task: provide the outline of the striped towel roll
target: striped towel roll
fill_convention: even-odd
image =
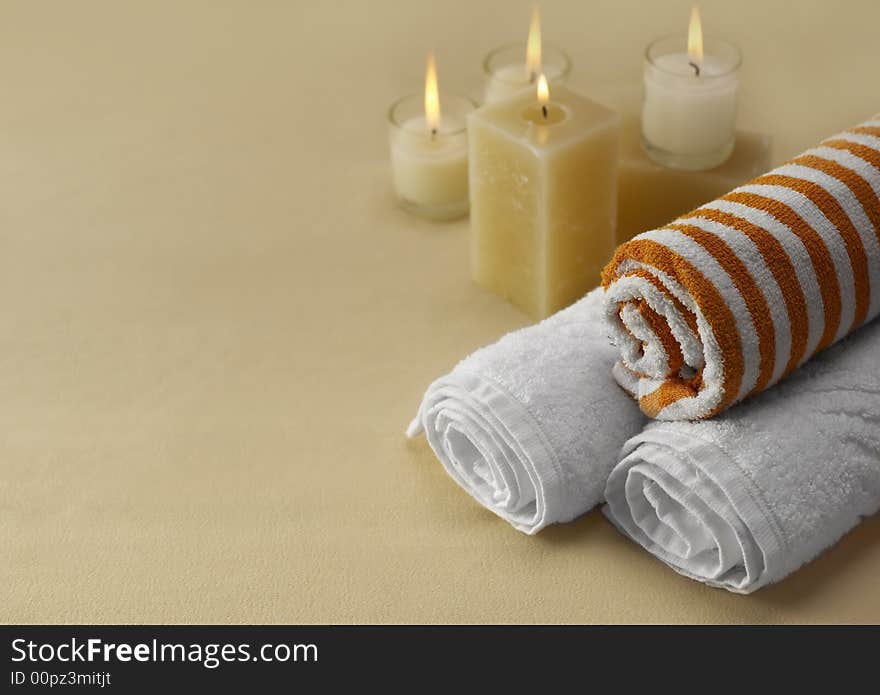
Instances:
[[[662,420],[700,419],[710,417],[777,382],[805,361],[877,315],[880,310],[880,115],[837,135],[779,167],[657,230],[649,231],[622,245],[604,271],[605,315],[620,356],[614,370],[617,382],[637,398],[645,415]]]

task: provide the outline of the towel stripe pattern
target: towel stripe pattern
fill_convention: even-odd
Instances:
[[[779,381],[805,361],[880,313],[880,115],[830,138],[792,160],[663,227],[641,234],[620,247],[604,271],[605,316],[621,356],[614,372],[618,382],[638,399],[642,411],[650,417],[667,420],[700,419],[712,416]]]

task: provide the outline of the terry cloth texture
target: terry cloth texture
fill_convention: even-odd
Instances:
[[[608,473],[618,461],[621,445],[640,430],[645,420],[633,401],[616,386],[610,371],[617,354],[607,337],[602,315],[602,289],[597,289],[575,304],[536,325],[509,334],[496,343],[477,351],[428,387],[418,413],[406,433],[412,437],[424,430],[430,445],[449,475],[480,503],[523,532],[533,534],[548,524],[572,520],[601,501]]]
[[[619,248],[602,275],[606,291],[605,314],[620,355],[614,371],[619,384],[636,397],[645,415],[662,420],[700,419],[713,416],[750,395],[765,390],[815,355],[879,314],[880,297],[880,119],[876,118],[832,137],[789,162],[661,228],[641,234]]]
[[[625,445],[622,461],[608,477],[606,515],[628,536],[680,573],[706,583],[744,594],[785,577],[835,542],[862,519],[880,509],[880,321],[874,321],[806,365],[784,383],[712,419],[698,422],[653,422]]]

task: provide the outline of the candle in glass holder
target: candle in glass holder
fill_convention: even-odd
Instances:
[[[704,46],[698,10],[693,7],[687,41],[679,37],[670,37],[653,42],[647,49],[644,73],[644,100],[642,118],[643,144],[648,155],[659,164],[673,168],[689,170],[702,170],[718,166],[730,156],[734,146],[734,140],[739,67],[741,60],[739,51],[730,44],[719,40],[707,41]]]
[[[615,249],[615,230],[619,116],[613,111],[558,85],[551,93],[543,76],[538,79],[536,92],[522,92],[506,100],[483,106],[468,118],[472,240],[471,254],[473,278],[478,284],[513,302],[534,318],[543,318],[570,304],[598,284],[601,270]]]
[[[466,97],[439,92],[434,57],[430,53],[427,66],[424,97],[413,95],[398,100],[389,110],[392,179],[395,192],[403,208],[426,218],[440,220],[453,219],[465,215],[468,210],[468,176],[466,118],[475,105]]]
[[[491,103],[507,98],[531,86],[533,90],[538,74],[544,74],[551,86],[564,83],[571,69],[571,63],[568,57],[561,49],[548,45],[542,46],[539,11],[537,7],[533,10],[524,57],[521,44],[505,45],[490,52],[484,60],[483,65],[487,78],[484,102]]]

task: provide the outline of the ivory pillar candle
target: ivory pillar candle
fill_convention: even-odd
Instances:
[[[692,171],[671,169],[657,164],[646,155],[641,143],[640,120],[636,104],[628,108],[621,107],[621,130],[618,189],[617,243],[621,244],[638,234],[661,226],[681,215],[718,197],[771,169],[772,138],[765,134],[735,131],[733,152],[724,164],[705,171]]]
[[[765,172],[771,167],[771,137],[758,133],[736,131],[733,152],[724,164],[707,171],[675,170],[660,166],[647,157],[637,141],[635,148],[630,148],[622,137],[622,150],[619,164],[617,244],[621,244],[638,234],[661,226],[709,201],[721,196]]]
[[[672,37],[655,41],[647,48],[644,72],[644,101],[642,119],[642,132],[646,151],[653,160],[667,167],[690,170],[708,169],[723,163],[733,151],[740,55],[737,49],[731,45],[717,40],[706,42],[705,52],[697,9],[692,15],[687,44],[682,37]]]
[[[619,118],[618,114],[563,87],[555,87],[550,95],[542,94],[543,104],[529,91],[479,109],[468,118],[473,279],[480,285],[508,299],[535,318],[542,318],[570,304],[598,284],[600,271],[615,249],[615,226]],[[540,79],[538,87],[546,89],[546,80]]]
[[[641,89],[636,84],[621,84],[617,81],[593,85],[591,95],[601,103],[618,112],[621,116],[620,151],[618,166],[618,199],[617,244],[623,243],[639,233],[659,227],[707,202],[719,197],[769,170],[772,165],[772,137],[762,133],[735,131],[733,153],[723,165],[704,171],[692,171],[673,169],[659,165],[647,156],[642,145],[640,112],[642,97]]]

